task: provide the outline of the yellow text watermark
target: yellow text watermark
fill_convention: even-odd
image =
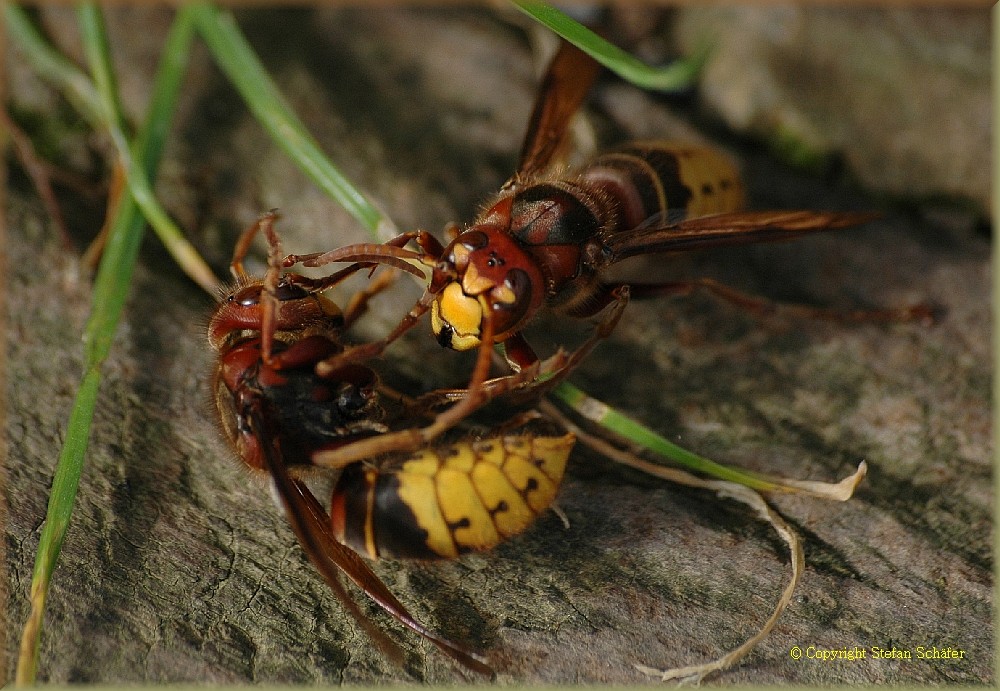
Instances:
[[[920,645],[911,648],[892,646],[888,647],[874,646],[856,646],[837,648],[826,648],[813,645],[803,646],[791,646],[789,653],[790,657],[795,660],[805,659],[823,662],[847,662],[873,659],[898,660],[911,661],[915,660],[932,661],[952,661],[965,659],[966,650],[952,646]]]

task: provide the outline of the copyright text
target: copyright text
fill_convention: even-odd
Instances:
[[[871,646],[867,647],[855,646],[839,648],[824,648],[811,645],[803,647],[793,645],[788,654],[795,660],[803,659],[816,660],[823,662],[852,661],[871,659],[902,660],[922,660],[937,661],[960,660],[965,658],[965,650],[949,646],[926,646],[920,645],[910,648]]]

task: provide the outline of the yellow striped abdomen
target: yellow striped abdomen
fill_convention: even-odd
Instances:
[[[382,471],[360,463],[345,469],[335,489],[330,509],[336,538],[371,557],[453,558],[464,552],[488,549],[526,529],[555,499],[575,437],[569,434],[559,437],[525,435],[498,437],[457,443],[447,447],[423,450]]]
[[[645,142],[632,144],[597,158],[578,172],[586,186],[592,186],[611,198],[618,217],[611,226],[603,225],[602,232],[619,232],[633,229],[656,217],[671,222],[696,217],[741,210],[744,203],[744,192],[738,169],[729,157],[714,149],[681,143],[659,142]]]

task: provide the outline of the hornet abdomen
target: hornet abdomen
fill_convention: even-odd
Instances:
[[[359,464],[346,468],[338,482],[330,505],[334,533],[338,539],[370,557],[452,558],[466,552],[488,549],[527,528],[554,501],[575,438],[572,434],[556,437],[523,434],[456,443],[443,448],[422,450],[385,470]]]

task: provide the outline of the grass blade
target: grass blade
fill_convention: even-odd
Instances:
[[[258,120],[279,146],[320,188],[338,202],[378,240],[384,240],[399,234],[395,227],[325,156],[317,143],[291,109],[238,28],[231,13],[221,11],[210,5],[200,4],[195,6],[199,32],[207,44],[215,60],[239,92]]]
[[[516,7],[536,21],[589,54],[598,62],[631,83],[646,89],[661,91],[677,91],[691,86],[709,56],[710,48],[706,42],[689,58],[676,61],[667,66],[659,68],[650,67],[616,46],[608,42],[592,31],[557,9],[537,0],[511,0]]]
[[[91,80],[75,65],[52,48],[36,29],[23,9],[12,3],[3,3],[3,16],[6,31],[27,61],[39,76],[60,91],[92,127],[97,129],[103,126],[103,109],[98,95]]]
[[[216,295],[219,281],[200,255],[186,239],[156,199],[148,180],[142,160],[143,154],[140,150],[133,151],[127,141],[111,61],[110,51],[100,14],[95,5],[85,4],[79,8],[78,15],[84,40],[84,49],[91,67],[105,116],[104,121],[125,172],[125,180],[131,194],[163,244],[181,268],[210,295]]]
[[[31,590],[31,611],[23,632],[15,682],[20,685],[33,684],[36,678],[41,628],[48,589],[71,515],[90,433],[90,426],[100,382],[100,369],[108,354],[125,301],[142,236],[144,221],[132,196],[121,194],[114,214],[108,239],[95,280],[91,311],[84,333],[86,353],[85,369],[67,427],[67,437],[58,462],[34,569]],[[152,177],[158,164],[186,62],[193,33],[191,19],[186,10],[181,10],[171,30],[166,51],[171,57],[161,63],[154,88],[153,106],[136,141],[137,159],[145,161],[145,174]],[[101,32],[100,15],[96,7],[90,5],[80,9],[91,31]],[[106,87],[114,83],[108,73],[101,78]],[[120,113],[108,112],[110,116],[120,118]],[[99,46],[89,46],[87,50],[100,50]],[[117,99],[104,99],[112,105]]]
[[[598,424],[625,439],[641,446],[675,464],[706,475],[739,484],[758,491],[806,494],[820,498],[845,501],[851,497],[857,485],[866,474],[867,466],[863,461],[856,472],[836,483],[802,481],[776,477],[730,467],[700,456],[675,444],[631,418],[587,394],[568,382],[562,382],[552,390],[552,396],[560,400],[581,416]],[[636,466],[640,469],[649,472],[648,468]]]
[[[135,160],[128,144],[120,111],[114,81],[100,83],[111,75],[109,53],[106,40],[100,31],[83,43],[91,63],[103,64],[100,70],[95,72],[96,85],[74,65],[48,46],[21,9],[11,4],[4,4],[4,15],[13,37],[39,75],[61,91],[94,129],[108,131],[126,172],[126,180],[131,194],[135,197],[158,237],[184,272],[210,294],[215,296],[218,280],[208,266],[156,200],[149,183],[141,160]],[[81,15],[81,28],[88,31],[85,19]],[[181,70],[177,78],[184,76]],[[120,113],[116,118],[111,113]]]

